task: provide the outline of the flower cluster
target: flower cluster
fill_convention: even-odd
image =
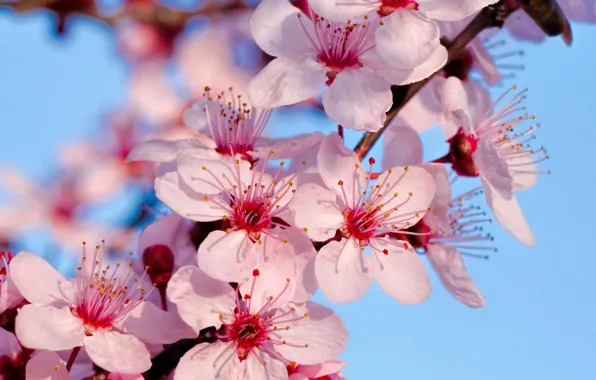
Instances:
[[[464,259],[485,258],[494,251],[492,235],[482,229],[493,220],[486,208],[475,204],[483,199],[500,226],[525,245],[534,246],[534,237],[515,194],[535,185],[539,176],[549,172],[538,167],[549,157],[544,147],[531,147],[540,126],[524,105],[527,90],[511,86],[493,103],[486,88],[504,78],[479,39],[451,58],[444,39],[453,39],[470,18],[497,0],[304,0],[299,8],[286,0],[260,0],[249,21],[251,36],[271,60],[247,84],[246,95],[202,85],[202,93],[179,117],[187,128],[182,138],[154,136],[126,149],[118,165],[150,165],[155,196],[172,211],[145,227],[138,238],[137,249],[123,259],[115,259],[103,243],[92,247],[84,242],[74,278],[67,278],[40,256],[27,251],[0,254],[0,379],[79,379],[99,372],[108,379],[158,379],[169,376],[175,380],[214,379],[274,380],[341,379],[346,363],[338,359],[348,344],[348,331],[339,314],[311,299],[318,289],[330,304],[354,303],[366,294],[374,280],[385,294],[399,302],[412,305],[424,302],[431,294],[431,281],[425,265],[426,259],[449,294],[471,308],[483,307],[487,301],[466,269]],[[274,108],[307,102],[322,92],[322,108],[339,130],[328,134],[316,131],[285,138],[266,137]],[[343,129],[372,132],[385,131],[381,161],[345,147]],[[438,122],[442,126],[448,147],[444,156],[424,163],[419,132]],[[429,85],[392,124],[387,112],[395,103],[395,88],[428,79]],[[171,54],[174,38],[181,30],[166,31],[158,56]],[[478,180],[458,195],[452,195],[452,185],[459,176]],[[43,214],[58,214],[41,206],[41,191],[24,194]],[[520,7],[517,1],[505,2],[508,12]],[[482,73],[484,84],[472,78],[473,70]]]

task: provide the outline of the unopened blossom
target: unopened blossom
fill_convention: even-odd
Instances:
[[[10,332],[0,327],[0,380],[4,380],[21,379],[25,378],[25,367],[29,359],[29,355],[23,351],[15,336]]]
[[[166,313],[151,303],[144,301],[147,295],[141,284],[142,278],[135,277],[130,260],[121,264],[105,265],[101,248],[97,246],[90,257],[84,248],[76,279],[68,280],[37,255],[23,251],[16,255],[10,266],[11,275],[18,289],[31,304],[21,308],[17,316],[15,330],[17,336],[23,347],[53,351],[68,350],[83,346],[90,359],[97,365],[109,371],[130,374],[143,372],[151,367],[150,354],[145,344],[155,344],[172,343],[187,336],[189,332],[176,315]]]
[[[309,2],[314,10],[322,16],[337,21],[345,20],[351,17],[367,17],[382,26],[375,30],[375,41],[379,55],[393,67],[403,70],[412,69],[422,65],[428,67],[430,62],[442,62],[439,67],[430,66],[435,69],[427,72],[425,76],[429,76],[446,62],[447,51],[440,43],[440,29],[434,20],[452,21],[461,20],[488,5],[497,2],[493,0],[342,0],[310,0]]]
[[[379,21],[372,21],[367,17],[344,19],[340,21],[330,21],[311,10],[310,15],[304,14],[286,0],[264,0],[259,3],[251,19],[252,34],[259,47],[268,54],[275,57],[249,84],[249,98],[256,107],[270,108],[298,103],[317,95],[324,86],[328,87],[323,94],[323,104],[326,114],[335,122],[343,127],[359,130],[375,131],[381,128],[386,117],[385,113],[393,103],[389,84],[405,84],[424,79],[437,70],[447,61],[446,50],[437,51],[425,64],[402,68],[392,67],[380,56],[375,44],[375,31],[379,26]]]
[[[192,150],[196,157],[216,160],[222,157],[231,157],[238,156],[249,161],[270,156],[270,152],[273,148],[276,152],[271,158],[283,158],[294,157],[302,153],[320,141],[323,135],[319,132],[298,135],[290,138],[274,140],[262,137],[263,132],[268,124],[272,111],[259,109],[251,106],[243,100],[241,95],[235,95],[231,87],[228,92],[213,94],[209,87],[205,87],[202,101],[195,103],[183,113],[183,119],[186,126],[193,133],[193,137],[189,139],[173,140],[149,140],[138,145],[129,155],[127,161],[145,160],[157,162],[174,162],[179,152]]]
[[[345,362],[338,360],[332,360],[321,363],[308,365],[298,364],[293,362],[288,365],[289,380],[343,380],[346,378],[339,372],[346,366]]]
[[[13,257],[12,253],[0,252],[0,315],[9,309],[15,308],[23,302],[23,297],[15,285],[10,275],[9,265]]]
[[[388,234],[415,225],[426,213],[435,192],[435,186],[432,178],[425,170],[414,167],[394,167],[383,172],[373,184],[370,170],[368,174],[360,165],[356,154],[345,147],[339,135],[332,133],[323,140],[318,157],[319,171],[326,188],[313,183],[301,185],[289,206],[294,210],[296,226],[304,229],[313,241],[328,242],[318,253],[315,262],[316,278],[325,296],[333,302],[343,303],[358,299],[367,291],[372,279],[376,280],[380,287],[393,298],[405,303],[419,303],[426,299],[430,291],[430,284],[423,264],[413,248],[406,241],[396,241],[389,238]],[[366,256],[364,251],[366,247],[370,248],[370,258]],[[334,238],[339,229],[340,241]],[[370,159],[371,170],[375,160]]]
[[[243,379],[247,380],[270,379],[288,379],[287,366],[291,363],[315,364],[333,359],[343,351],[347,344],[347,330],[340,317],[331,310],[317,303],[309,302],[301,306],[292,303],[295,281],[269,265],[253,270],[252,275],[235,290],[227,283],[210,278],[197,267],[183,267],[172,277],[168,290],[168,298],[177,305],[181,317],[198,333],[204,327],[215,326],[218,342],[198,344],[181,358],[174,375],[175,380],[192,380],[201,378],[216,379]]]
[[[196,158],[191,152],[178,154],[177,172],[170,172],[156,180],[156,195],[169,207],[186,218],[201,222],[224,220],[224,229],[212,231],[198,247],[198,264],[209,276],[224,281],[239,281],[246,277],[255,267],[264,262],[273,263],[281,269],[292,268],[288,273],[299,273],[300,282],[304,287],[305,301],[317,289],[313,274],[301,273],[311,267],[307,264],[314,258],[315,251],[306,234],[288,224],[288,203],[292,198],[296,189],[296,174],[286,175],[283,161],[274,175],[268,174],[265,169],[238,158],[217,161]]]
[[[469,111],[467,95],[458,79],[451,77],[444,84],[443,108],[445,116],[460,126],[457,132],[449,139],[450,149],[448,155],[436,161],[450,163],[453,169],[459,176],[480,177],[488,204],[494,212],[496,218],[502,226],[524,244],[533,246],[534,238],[512,191],[527,189],[535,184],[539,174],[546,173],[538,170],[536,164],[549,158],[544,148],[533,149],[530,144],[535,138],[535,133],[540,125],[524,125],[526,121],[535,119],[535,115],[529,115],[521,104],[525,98],[525,89],[513,95],[497,110],[497,106],[511,91],[516,90],[516,85],[509,89],[479,118],[474,120]]]

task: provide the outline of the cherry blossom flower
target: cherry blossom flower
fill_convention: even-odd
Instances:
[[[294,157],[303,153],[321,140],[323,135],[319,132],[299,135],[285,139],[272,140],[261,136],[271,116],[271,110],[263,110],[252,107],[243,101],[240,95],[236,96],[231,88],[227,91],[213,96],[209,87],[205,87],[202,101],[196,103],[184,112],[183,118],[186,125],[193,133],[192,138],[171,141],[165,140],[149,140],[137,146],[128,156],[127,161],[148,160],[158,162],[175,162],[178,153],[189,150],[193,150],[193,154],[199,158],[218,159],[222,156],[226,157],[238,155],[242,158],[250,161],[266,157],[277,159]],[[269,154],[273,148],[276,154]]]
[[[21,347],[15,336],[10,332],[0,327],[0,380],[20,379],[25,378],[25,367],[29,358],[28,354],[22,351]]]
[[[69,372],[66,367],[66,363],[61,359],[59,355],[54,352],[48,351],[36,351],[26,365],[26,380],[70,380]]]
[[[317,380],[317,379],[324,380],[344,380],[345,378],[340,372],[346,365],[346,363],[339,360],[332,360],[323,363],[311,365],[306,365],[291,363],[288,366],[289,380],[308,380],[312,379]]]
[[[15,308],[23,302],[23,297],[18,290],[10,276],[9,265],[13,257],[12,253],[0,252],[0,315],[9,309]]]
[[[345,147],[340,136],[333,132],[323,140],[318,157],[318,163],[320,174],[327,188],[311,183],[301,185],[290,204],[295,214],[295,225],[305,229],[312,240],[319,241],[329,241],[317,254],[315,262],[316,278],[325,296],[333,302],[342,303],[358,299],[367,291],[372,279],[376,280],[381,288],[392,297],[404,303],[419,303],[426,299],[430,291],[430,284],[423,264],[413,248],[407,242],[390,240],[387,234],[415,225],[424,215],[435,193],[435,186],[431,176],[425,170],[414,167],[397,167],[389,169],[381,174],[371,189],[371,174],[363,170],[355,153]],[[370,259],[363,253],[367,246],[371,251]],[[339,241],[334,238],[338,229],[340,237]],[[370,158],[371,170],[374,160]]]
[[[379,26],[379,22],[371,22],[366,18],[337,21],[329,21],[312,12],[309,18],[286,0],[263,0],[257,7],[251,19],[251,31],[256,42],[266,53],[275,57],[249,84],[249,98],[256,107],[270,108],[297,103],[315,96],[324,85],[328,86],[323,95],[323,104],[326,114],[335,122],[343,127],[359,130],[375,131],[383,126],[386,112],[393,103],[389,84],[405,84],[424,79],[437,70],[447,61],[446,50],[439,50],[423,64],[402,68],[392,67],[382,59],[375,47],[374,32]]]
[[[514,129],[527,120],[534,120],[535,116],[522,113],[526,108],[520,105],[525,98],[526,89],[514,95],[497,111],[496,105],[510,93],[516,86],[509,89],[490,107],[480,119],[473,120],[469,111],[467,96],[459,80],[452,77],[445,81],[443,103],[444,114],[460,126],[456,134],[449,139],[450,151],[446,156],[436,161],[451,163],[454,171],[460,176],[480,177],[488,204],[494,212],[496,218],[502,226],[524,244],[533,246],[534,238],[517,201],[512,192],[529,188],[535,184],[539,174],[548,173],[537,170],[536,164],[549,158],[544,148],[533,150],[529,144],[535,137],[533,134],[540,124],[532,125],[519,131]]]
[[[310,263],[316,254],[306,234],[288,224],[287,205],[294,194],[296,186],[296,174],[290,174],[282,179],[284,162],[273,176],[265,172],[266,161],[262,170],[255,165],[239,159],[230,159],[218,161],[199,159],[190,152],[184,152],[178,155],[177,172],[170,172],[156,180],[156,194],[165,204],[184,217],[201,222],[224,220],[224,230],[212,231],[200,245],[198,251],[198,264],[209,276],[224,281],[240,281],[262,262],[274,263],[281,269],[291,268],[290,273],[297,273],[303,288],[304,301],[317,290]]]
[[[82,346],[95,364],[109,371],[130,374],[143,372],[151,367],[150,354],[145,343],[152,344],[172,343],[182,338],[188,337],[189,331],[184,325],[178,325],[178,316],[164,312],[154,305],[144,301],[146,295],[138,278],[134,277],[131,261],[112,266],[103,264],[102,250],[97,246],[93,255],[88,257],[84,248],[80,267],[77,272],[77,278],[71,281],[65,278],[39,256],[23,251],[16,255],[10,265],[10,273],[18,289],[31,304],[21,308],[17,316],[15,329],[17,337],[24,347],[54,351],[77,349]],[[158,324],[161,328],[155,329]]]
[[[172,277],[168,291],[168,298],[177,305],[181,316],[197,333],[205,327],[215,326],[218,342],[199,344],[186,353],[181,359],[174,375],[175,380],[195,379],[198,372],[205,378],[246,379],[289,379],[286,367],[291,363],[315,364],[332,359],[341,353],[347,344],[347,331],[341,319],[333,311],[317,303],[309,302],[301,306],[292,303],[294,288],[294,280],[283,276],[282,272],[270,266],[254,269],[250,279],[241,283],[236,290],[226,283],[208,277],[198,267],[183,267]]]
[[[374,20],[380,20],[382,26],[375,30],[375,38],[378,54],[392,66],[404,70],[411,69],[421,65],[429,65],[429,61],[440,61],[438,57],[445,58],[439,67],[433,66],[434,70],[427,72],[426,76],[430,75],[445,63],[447,53],[445,47],[441,45],[439,28],[434,20],[453,21],[463,19],[488,5],[497,2],[493,0],[417,0],[310,0],[313,9],[322,16],[338,21],[354,17],[364,16]]]

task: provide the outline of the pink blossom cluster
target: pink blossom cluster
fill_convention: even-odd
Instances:
[[[446,291],[469,308],[483,307],[487,301],[464,264],[464,258],[482,258],[492,251],[492,236],[482,230],[492,219],[478,202],[486,204],[502,228],[525,245],[534,246],[534,237],[515,194],[536,185],[547,150],[532,146],[540,127],[524,105],[527,90],[511,86],[493,102],[487,88],[505,77],[489,52],[491,46],[477,37],[458,56],[449,58],[444,39],[453,40],[476,14],[496,0],[311,0],[298,7],[286,0],[261,0],[247,22],[249,35],[271,59],[254,72],[228,70],[229,56],[197,54],[197,46],[185,47],[186,69],[204,59],[205,70],[218,74],[187,76],[192,93],[189,101],[170,92],[163,79],[163,59],[176,53],[172,42],[181,30],[156,30],[149,24],[127,24],[121,43],[136,68],[130,89],[134,112],[158,124],[177,125],[146,138],[137,138],[135,128],[114,130],[119,151],[111,155],[87,145],[73,147],[63,160],[75,173],[52,208],[47,205],[45,193],[13,173],[5,172],[6,182],[24,198],[30,212],[10,214],[28,221],[51,220],[57,231],[73,240],[101,242],[100,233],[118,240],[122,235],[77,226],[72,217],[76,202],[102,199],[127,177],[146,182],[170,211],[145,227],[136,241],[136,252],[114,261],[104,244],[83,244],[74,278],[66,277],[39,255],[27,251],[0,254],[0,379],[78,379],[100,373],[107,379],[152,379],[337,380],[346,364],[339,358],[348,345],[348,330],[338,313],[311,299],[319,289],[330,304],[354,303],[366,294],[374,280],[386,295],[404,304],[421,304],[431,295],[431,284],[425,265],[427,259]],[[321,107],[338,128],[338,132],[315,131],[281,139],[265,136],[277,107],[317,102],[322,90]],[[374,132],[384,128],[382,160],[358,154],[344,144],[343,129]],[[425,163],[419,133],[439,122],[449,147],[445,155]],[[390,124],[387,114],[394,102],[392,89],[430,78],[426,86]],[[480,180],[460,194],[452,194],[452,183],[461,176]],[[218,33],[201,42],[203,52],[219,37]],[[81,171],[81,152],[92,163]],[[523,30],[510,25],[510,31],[524,37]],[[577,9],[571,0],[563,8]],[[471,73],[481,74],[482,84]]]

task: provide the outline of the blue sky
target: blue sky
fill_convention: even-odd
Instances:
[[[343,357],[350,364],[345,372],[350,379],[465,380],[579,380],[596,378],[596,369],[593,363],[596,345],[596,245],[592,239],[595,209],[593,198],[596,176],[592,161],[596,136],[596,74],[595,28],[576,24],[574,28],[574,45],[568,49],[560,39],[551,39],[540,45],[523,44],[525,69],[513,83],[530,89],[527,105],[537,116],[543,128],[539,132],[537,144],[547,146],[551,158],[546,165],[553,173],[541,178],[537,186],[518,196],[536,236],[536,248],[525,248],[507,235],[495,223],[490,229],[499,250],[489,261],[467,260],[467,265],[487,299],[487,306],[480,310],[471,310],[459,304],[446,293],[433,275],[433,293],[425,304],[414,306],[399,305],[374,286],[364,298],[354,303],[334,307],[346,321],[350,334],[350,344]],[[125,102],[127,68],[118,59],[112,33],[105,28],[82,21],[73,23],[69,36],[62,41],[50,35],[51,23],[42,14],[21,17],[0,12],[0,149],[0,165],[17,167],[36,178],[42,178],[53,170],[57,152],[65,142],[87,136],[97,126],[101,117]],[[315,116],[296,118],[279,115],[274,120],[288,130],[302,131],[314,121],[324,131],[330,131],[334,126]],[[426,158],[434,158],[445,153],[440,134],[435,130],[424,136]],[[357,140],[351,134],[348,139],[350,146]],[[521,47],[514,43],[509,45],[512,51]]]

